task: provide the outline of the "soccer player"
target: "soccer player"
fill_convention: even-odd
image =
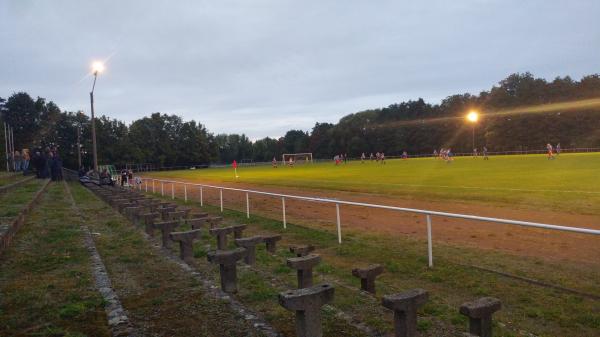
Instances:
[[[402,155],[402,159],[408,159],[408,156],[406,151],[403,151]]]
[[[272,167],[275,168],[279,167],[278,166],[278,163],[275,157],[273,157],[272,163]]]
[[[436,158],[438,157],[438,154],[437,149],[434,149],[433,153],[433,157]]]
[[[385,156],[384,152],[381,152],[380,156],[381,164],[386,164],[385,161]]]
[[[557,157],[560,153],[561,151],[561,148],[560,143],[558,143],[555,148],[556,152]]]
[[[545,146],[547,147],[548,155],[548,160],[553,159],[554,159],[553,148],[553,146],[549,143]]]
[[[374,160],[374,156],[372,152],[370,154],[370,161],[373,161]]]
[[[489,160],[488,154],[488,150],[487,147],[484,146],[483,149],[483,156],[484,158],[482,159],[486,160]]]
[[[288,164],[291,168],[292,167],[294,166],[294,162],[292,157],[290,157],[289,160]]]
[[[364,164],[364,162],[366,158],[366,156],[364,152],[361,154],[361,164]]]

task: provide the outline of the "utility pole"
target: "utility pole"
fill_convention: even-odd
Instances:
[[[81,131],[79,125],[77,125],[77,146],[78,164],[78,169],[80,169],[82,165],[81,158],[81,154],[80,135]]]
[[[4,126],[5,144],[5,149],[6,169],[8,173],[10,171],[9,160],[9,154],[8,135],[8,129],[7,124],[8,123],[4,122]]]
[[[14,140],[14,129],[10,126],[9,125],[10,142],[11,146],[10,147],[10,153],[12,161],[12,168],[14,172],[16,169],[16,165],[14,159],[14,153],[15,149]]]

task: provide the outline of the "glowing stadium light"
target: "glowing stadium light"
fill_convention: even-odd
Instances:
[[[105,69],[104,63],[103,63],[99,61],[96,61],[92,63],[92,72],[96,75],[99,73],[103,72]]]
[[[477,122],[479,118],[479,114],[475,111],[472,111],[467,114],[466,118],[469,122],[473,122],[473,123]]]

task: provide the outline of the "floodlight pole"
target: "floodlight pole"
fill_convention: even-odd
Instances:
[[[91,92],[90,93],[91,115],[91,121],[92,141],[93,163],[93,167],[95,172],[98,172],[98,167],[97,150],[96,141],[95,122],[94,107],[94,103],[93,94],[96,82],[98,71],[94,71],[94,80]]]
[[[472,126],[472,149],[474,155],[475,145],[475,129],[476,123],[473,123]]]

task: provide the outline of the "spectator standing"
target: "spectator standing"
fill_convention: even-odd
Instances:
[[[21,171],[22,158],[20,152],[18,151],[14,151],[14,171],[17,172]]]
[[[120,178],[121,176],[121,186],[125,186],[125,183],[127,179],[127,171],[123,169],[121,172]]]
[[[29,149],[23,149],[22,152],[22,169],[25,176],[28,172],[29,171],[30,159]]]
[[[62,179],[62,160],[57,151],[54,152],[52,152],[52,156],[53,160],[50,167],[51,170],[52,180],[57,181],[61,181]]]
[[[55,169],[54,170],[55,164],[54,152],[49,152],[48,155],[48,157],[46,165],[49,170],[50,177],[52,181],[56,181],[57,179],[57,177]]]
[[[48,147],[45,151],[40,162],[42,166],[42,170],[41,168],[42,173],[41,177],[44,179],[50,178],[51,177],[50,172],[51,162],[53,159],[53,155]]]

